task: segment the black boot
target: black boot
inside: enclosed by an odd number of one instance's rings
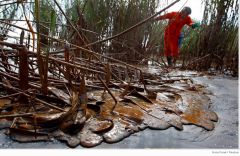
[[[167,58],[168,66],[171,67],[172,65],[172,57],[171,56],[167,56]]]

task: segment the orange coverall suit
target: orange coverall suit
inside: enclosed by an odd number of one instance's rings
[[[165,19],[169,19],[169,22],[167,27],[166,28],[164,36],[164,50],[165,56],[168,56],[177,57],[179,53],[178,44],[178,39],[180,35],[181,31],[181,30],[185,24],[189,25],[189,27],[192,23],[192,19],[188,16],[184,19],[182,19],[180,13],[178,12],[170,12],[172,13],[168,13],[158,18],[160,20]]]

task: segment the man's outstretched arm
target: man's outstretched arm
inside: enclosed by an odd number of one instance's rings
[[[191,21],[193,20],[189,17],[187,17],[187,21],[186,24],[192,28],[194,29],[200,27],[200,23],[198,22]]]
[[[168,13],[164,15],[156,17],[155,19],[154,17],[154,20],[158,20],[169,19],[173,18],[175,14],[174,12],[170,12],[172,13]]]

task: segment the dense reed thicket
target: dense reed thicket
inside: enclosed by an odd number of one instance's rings
[[[193,69],[206,70],[210,68],[214,68],[218,70],[230,70],[234,76],[238,74],[238,11],[239,9],[238,0],[209,0],[211,1],[204,0],[204,14],[201,27],[199,31],[188,31],[186,36],[186,41],[182,49],[182,54],[183,66]]]
[[[158,10],[166,6],[173,1],[167,0],[162,1],[156,0],[68,0],[70,1],[60,0],[56,1],[61,5],[57,7],[55,1],[45,0],[39,1],[40,32],[45,35],[52,36],[62,39],[79,46],[84,47],[88,44],[119,33],[135,24],[152,15]],[[238,71],[238,8],[239,10],[238,0],[201,0],[205,11],[201,22],[201,26],[198,30],[184,29],[185,38],[181,50],[181,55],[179,63],[184,67],[200,70],[206,70],[210,68],[214,68],[220,70],[230,70],[235,76]],[[163,36],[167,21],[154,22],[150,21],[121,36],[109,41],[100,43],[87,48],[108,56],[132,63],[147,63],[142,60],[154,59],[162,63],[163,47]],[[24,7],[19,7],[21,3],[16,3],[9,5],[3,5],[0,9],[0,18],[7,20],[10,19],[25,20],[22,12],[25,12],[29,21],[33,21],[33,27],[35,28],[37,19],[35,15],[36,12],[35,1],[30,1],[27,3],[23,3]],[[41,40],[42,46],[53,50],[64,46],[54,44],[54,42],[50,42],[46,37],[42,36]],[[1,36],[7,35],[9,30],[6,25],[0,24],[1,28]],[[76,56],[81,57],[85,57],[85,53],[76,49]]]

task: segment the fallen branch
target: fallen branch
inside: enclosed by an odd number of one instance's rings
[[[103,80],[98,76],[99,81],[100,80],[104,87],[108,92],[115,102],[115,104],[112,109],[112,113],[113,112],[118,102],[114,95],[113,95]]]
[[[26,113],[24,114],[18,114],[4,115],[0,115],[0,119],[9,118],[22,117],[26,117],[35,115],[32,113]]]
[[[21,92],[22,94],[23,95],[29,98],[31,97],[29,94],[25,93],[19,89],[12,86],[9,86],[3,83],[0,83],[0,85],[1,85],[6,88],[15,92]],[[65,110],[63,109],[48,103],[44,101],[37,98],[34,98],[35,101],[40,102],[40,103],[49,107],[60,111],[64,111],[65,113]]]

